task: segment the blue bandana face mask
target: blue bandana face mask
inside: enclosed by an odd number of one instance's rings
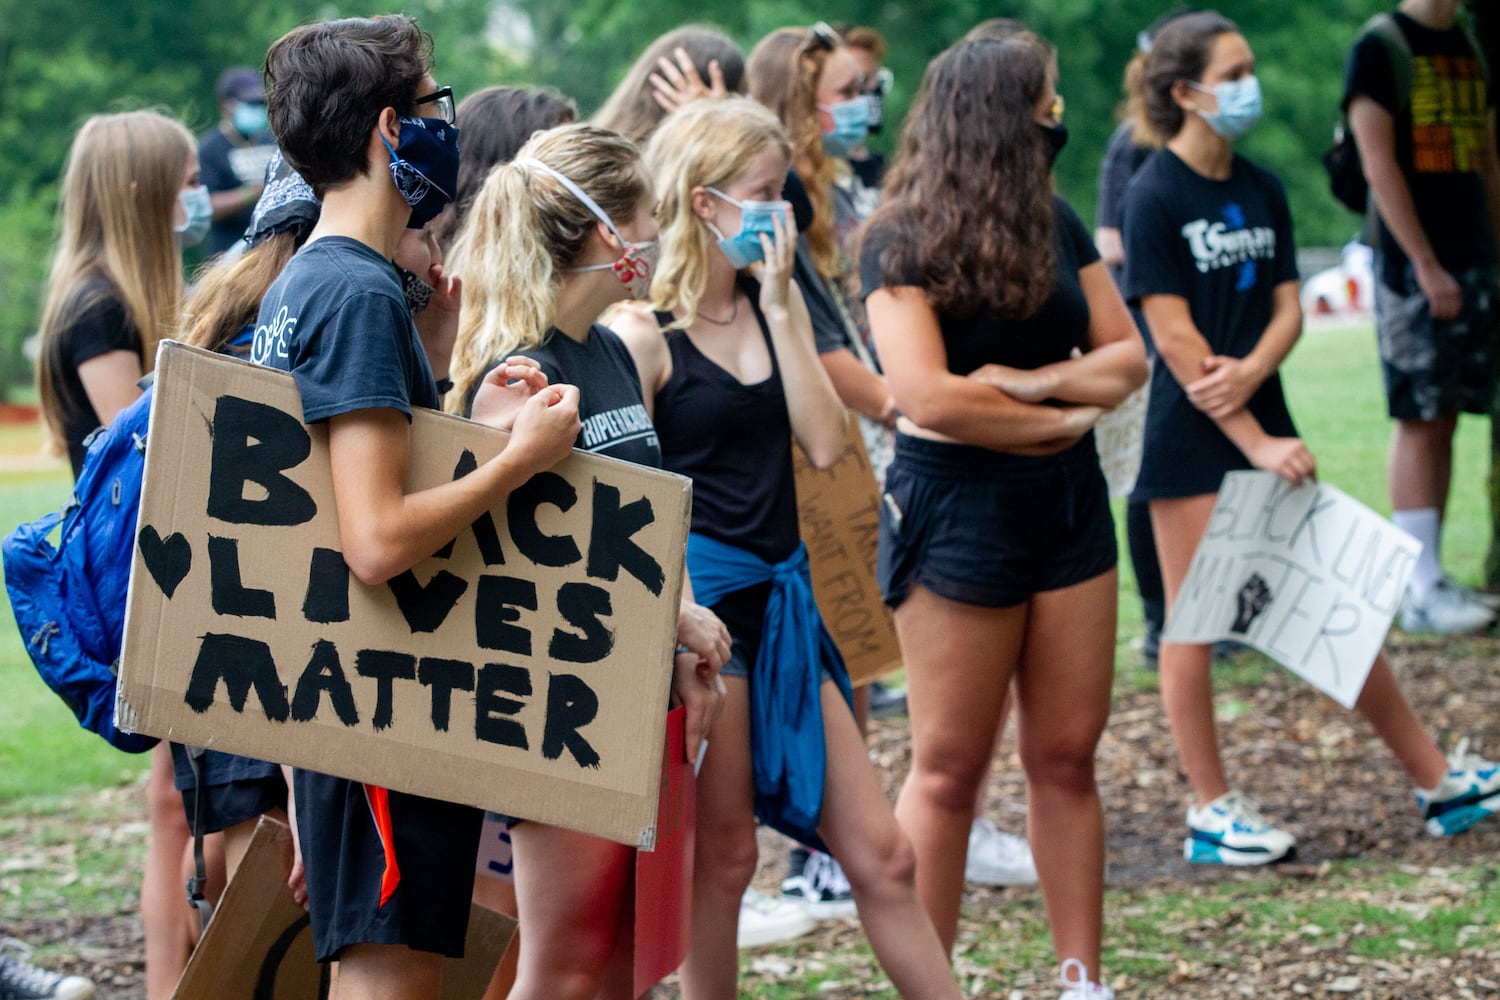
[[[398,118],[401,130],[398,145],[394,150],[382,134],[382,140],[389,152],[391,160],[389,168],[396,187],[412,211],[407,228],[420,229],[437,216],[452,199],[457,183],[459,164],[459,128],[441,119],[421,118]]]
[[[1248,76],[1237,80],[1219,83],[1210,88],[1189,80],[1189,86],[1204,93],[1213,93],[1219,106],[1217,112],[1198,112],[1213,131],[1222,137],[1232,141],[1248,133],[1262,115],[1262,96],[1258,77]]]
[[[866,140],[870,132],[871,116],[870,102],[863,94],[849,100],[832,105],[819,104],[818,108],[828,113],[833,121],[833,131],[823,133],[824,150],[830,156],[842,158],[861,146]]]
[[[726,236],[711,222],[706,223],[718,239],[718,246],[736,270],[745,268],[764,259],[764,250],[759,237],[763,233],[775,239],[775,218],[779,213],[784,223],[791,210],[790,202],[782,201],[739,201],[710,186],[710,192],[721,199],[740,208],[742,219],[740,230],[733,236]]]

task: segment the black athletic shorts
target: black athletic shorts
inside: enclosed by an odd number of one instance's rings
[[[888,471],[881,509],[877,576],[887,605],[899,607],[915,583],[949,600],[985,607],[1010,607],[1024,602],[1037,593],[1064,588],[1093,578],[1117,566],[1118,551],[1107,490],[1091,434],[1066,451],[1050,456],[1022,456],[897,434],[895,458]]]
[[[181,795],[190,829],[202,835],[218,832],[254,819],[274,809],[286,809],[288,791],[279,765],[214,750],[197,750],[199,775],[195,777],[190,759],[195,750],[178,743],[170,743],[174,767],[174,785]],[[198,798],[202,795],[201,830],[195,827]]]
[[[299,769],[294,772],[296,815],[305,873],[317,961],[335,961],[342,949],[359,944],[404,945],[415,950],[455,957],[463,955],[484,811],[472,807],[397,792]]]

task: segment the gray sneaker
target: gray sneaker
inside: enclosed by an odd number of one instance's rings
[[[1400,626],[1404,632],[1444,635],[1468,634],[1483,631],[1495,622],[1496,611],[1473,599],[1467,591],[1445,577],[1432,586],[1420,602],[1409,592],[1403,604],[1400,619]]]
[[[49,972],[29,963],[31,951],[27,945],[13,938],[0,939],[0,1000],[91,1000],[95,994],[94,984],[86,978]]]

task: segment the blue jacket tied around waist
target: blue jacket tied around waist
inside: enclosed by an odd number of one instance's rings
[[[802,543],[786,560],[774,565],[747,551],[694,532],[688,539],[687,565],[696,602],[710,607],[732,593],[770,580],[772,586],[765,613],[762,641],[750,674],[752,754],[756,814],[762,822],[812,847],[822,847],[816,831],[820,821],[826,770],[826,750],[820,693],[825,668],[848,703],[853,704],[850,683],[842,655],[826,628],[815,603],[806,548]]]

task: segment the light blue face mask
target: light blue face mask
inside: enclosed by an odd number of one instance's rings
[[[823,133],[824,150],[830,156],[842,158],[859,148],[868,138],[871,121],[870,102],[863,94],[854,98],[832,105],[819,104],[818,108],[828,113],[833,121],[833,131]]]
[[[268,125],[267,107],[264,103],[236,102],[231,113],[232,124],[239,133],[247,139],[266,131]]]
[[[1210,88],[1189,80],[1190,87],[1205,93],[1211,93],[1217,98],[1218,112],[1198,112],[1213,131],[1222,137],[1232,141],[1246,134],[1257,123],[1262,113],[1262,95],[1258,78],[1252,75],[1236,80],[1219,83]]]
[[[212,219],[212,209],[211,196],[206,186],[201,185],[179,191],[178,202],[182,206],[185,222],[179,227],[173,226],[179,247],[185,248],[194,246],[202,242],[210,230]]]
[[[763,233],[775,239],[775,216],[780,215],[784,224],[790,216],[791,205],[784,201],[739,201],[710,186],[710,192],[721,199],[740,208],[742,215],[741,228],[735,235],[726,237],[712,222],[706,223],[718,239],[718,246],[735,269],[739,270],[764,259],[764,250],[759,237]]]

